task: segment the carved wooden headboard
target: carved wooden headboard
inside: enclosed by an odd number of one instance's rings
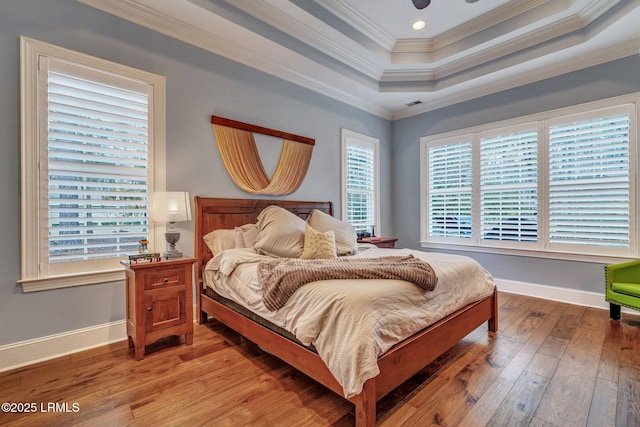
[[[202,268],[213,255],[203,240],[203,236],[214,230],[221,229],[229,229],[249,223],[256,223],[258,214],[265,208],[271,205],[277,205],[290,211],[304,219],[315,209],[333,216],[333,207],[332,202],[324,202],[277,200],[230,199],[226,198],[211,198],[196,196],[194,200],[195,212],[194,252],[197,259],[196,276],[198,289],[202,293]]]

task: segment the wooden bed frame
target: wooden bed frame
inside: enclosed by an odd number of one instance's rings
[[[270,205],[278,205],[305,219],[316,208],[328,214],[333,215],[332,202],[308,202],[273,200],[227,199],[195,197],[195,255],[197,259],[197,319],[200,324],[206,323],[210,316],[236,331],[265,350],[342,396],[344,391],[320,357],[316,353],[238,313],[206,295],[202,277],[202,269],[212,255],[201,237],[216,229],[229,229],[249,223],[254,223],[260,211]],[[380,375],[365,382],[362,393],[349,399],[355,406],[356,426],[374,426],[376,421],[376,402],[430,363],[487,320],[490,332],[497,332],[498,309],[497,290],[492,295],[483,300],[468,305],[394,346],[378,359]]]

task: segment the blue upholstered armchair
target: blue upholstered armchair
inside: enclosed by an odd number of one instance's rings
[[[640,310],[640,260],[604,266],[606,289],[605,298],[610,304],[610,319],[619,320],[620,318],[621,305],[633,309]]]

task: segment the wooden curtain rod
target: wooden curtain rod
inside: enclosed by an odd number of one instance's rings
[[[238,129],[251,132],[258,133],[270,136],[277,137],[297,142],[299,142],[311,145],[315,145],[315,140],[311,138],[305,137],[284,132],[254,125],[229,119],[211,115],[211,123],[214,124]]]

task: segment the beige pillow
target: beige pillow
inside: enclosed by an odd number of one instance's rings
[[[251,248],[258,234],[258,229],[256,224],[246,224],[239,227],[235,227],[235,248]]]
[[[316,231],[323,232],[330,230],[334,230],[336,244],[337,254],[339,256],[354,254],[357,252],[357,236],[353,226],[346,222],[337,219],[319,210],[313,210],[307,219],[307,223]]]
[[[333,230],[329,230],[325,232],[319,232],[315,230],[307,224],[305,229],[303,254],[299,258],[306,259],[337,258],[335,239],[335,235]]]
[[[299,258],[303,251],[304,245],[304,235],[306,223],[303,219],[281,207],[273,205],[264,209],[258,216],[256,224],[259,231],[253,244],[253,248],[261,254],[279,257]]]
[[[226,249],[233,249],[235,246],[235,230],[231,229],[219,229],[211,232],[202,237],[205,243],[214,255],[215,255]]]

